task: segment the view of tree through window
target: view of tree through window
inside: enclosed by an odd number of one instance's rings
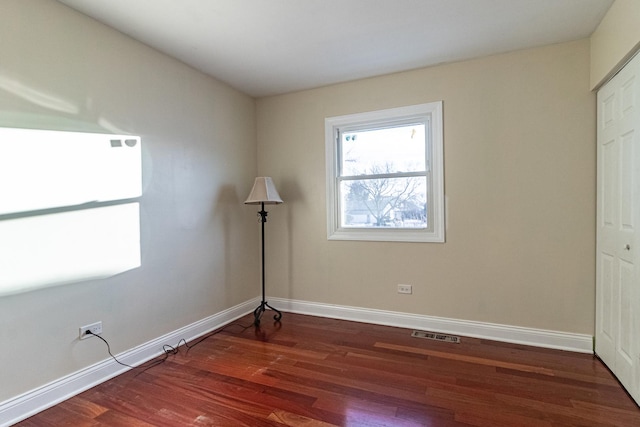
[[[362,112],[325,118],[325,128],[327,235],[328,240],[380,241],[441,243],[445,241],[443,101]]]
[[[427,228],[429,219],[427,213],[427,160],[425,123],[420,122],[354,131],[346,131],[340,135],[339,146],[340,165],[339,182],[340,223],[342,227]]]

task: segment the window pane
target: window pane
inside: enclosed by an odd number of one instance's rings
[[[425,125],[421,123],[369,130],[346,132],[341,135],[340,154],[342,170],[342,176],[351,176],[422,171],[426,171],[425,140]]]
[[[327,236],[328,240],[415,242],[445,242],[444,215],[444,182],[442,101],[428,103],[325,118],[325,125]]]
[[[352,180],[342,181],[340,187],[341,217],[341,227],[348,228],[362,227],[409,228],[427,228],[428,224],[426,204],[427,196],[426,191],[427,185],[426,176],[414,177]]]

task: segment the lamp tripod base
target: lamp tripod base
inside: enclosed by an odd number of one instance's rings
[[[259,306],[254,310],[254,322],[255,326],[260,326],[260,320],[262,315],[266,310],[268,308],[276,313],[273,318],[278,323],[282,317],[282,313],[268,304],[264,299]]]

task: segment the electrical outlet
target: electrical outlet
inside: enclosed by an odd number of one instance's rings
[[[93,323],[79,328],[79,337],[81,340],[84,339],[91,337],[92,333],[94,335],[98,335],[102,333],[102,323],[103,322],[100,321]],[[87,333],[87,331],[90,331],[91,333]]]
[[[402,284],[398,284],[397,287],[397,292],[401,294],[412,294],[412,285]]]

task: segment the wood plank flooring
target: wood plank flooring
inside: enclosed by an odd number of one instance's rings
[[[260,328],[239,326],[252,324],[249,315],[189,349],[183,347],[163,363],[146,370],[135,369],[19,423],[21,427],[48,426],[307,426],[519,426],[640,426],[640,410],[602,363],[593,356],[462,337],[461,343],[457,344],[410,337],[411,330],[284,313],[281,324],[273,324],[267,311]]]

